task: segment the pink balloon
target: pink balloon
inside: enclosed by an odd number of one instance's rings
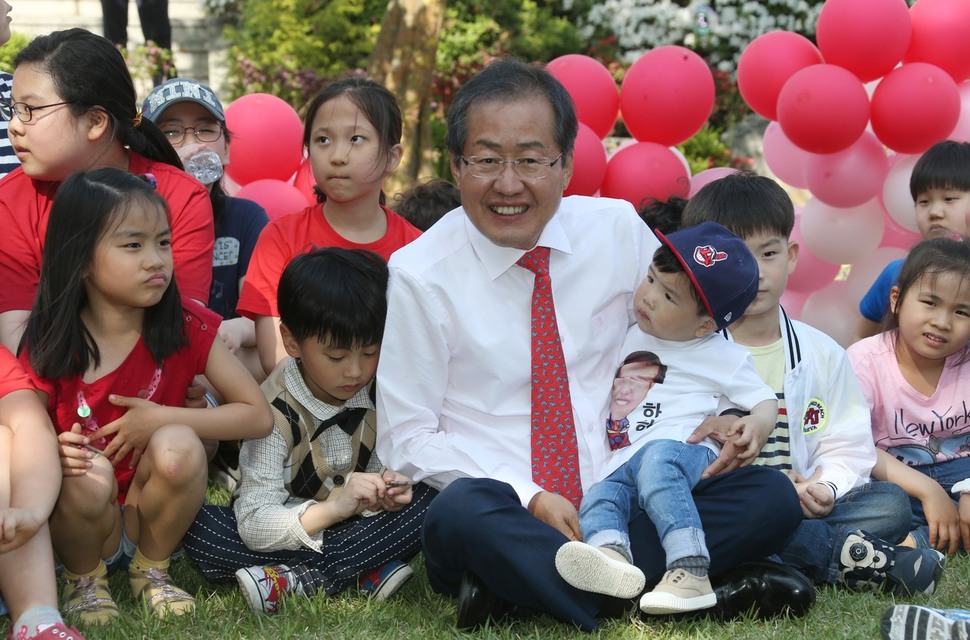
[[[859,317],[858,304],[853,305],[847,294],[847,286],[845,281],[834,281],[824,288],[809,295],[804,304],[801,315],[802,321],[824,332],[843,347],[847,347],[851,342]]]
[[[690,178],[690,188],[688,194],[688,199],[692,197],[704,186],[709,183],[730,175],[737,173],[737,169],[726,167],[714,167],[700,172]]]
[[[800,249],[794,272],[790,275],[786,291],[793,291],[806,294],[821,289],[833,281],[840,271],[840,266],[822,260],[815,256],[805,244],[801,231],[801,214],[796,211],[795,224],[790,237],[791,241],[800,245]]]
[[[673,196],[685,198],[689,189],[689,178],[681,162],[665,145],[649,142],[639,142],[617,151],[608,161],[605,178],[600,189],[602,196],[624,199],[630,202],[638,209],[646,198],[666,200]]]
[[[677,145],[692,137],[707,122],[714,104],[715,88],[712,73],[704,60],[696,53],[683,47],[670,45],[654,49],[641,56],[629,69],[620,89],[620,106],[624,122],[631,134],[639,141],[657,142],[665,146]]]
[[[806,300],[809,294],[808,293],[786,289],[782,295],[780,301],[781,305],[790,318],[798,320],[801,316],[802,310]]]
[[[308,205],[318,204],[317,198],[314,189],[316,183],[312,171],[312,167],[308,158],[304,158],[293,177],[292,182],[293,186],[305,196]]]
[[[847,285],[847,293],[851,302],[856,305],[869,290],[876,279],[886,266],[892,261],[907,256],[908,250],[897,247],[880,247],[866,258],[853,264],[846,279]]]
[[[880,247],[886,248],[899,248],[907,251],[912,248],[915,244],[922,240],[922,236],[918,232],[907,229],[898,224],[892,216],[887,211],[885,219],[885,229]]]
[[[568,54],[551,60],[546,66],[547,70],[562,83],[572,98],[575,105],[579,121],[592,129],[601,140],[613,130],[618,114],[619,108],[619,96],[616,82],[609,70],[600,62],[588,56],[577,54]]]
[[[283,215],[300,211],[307,207],[306,197],[294,186],[284,181],[273,179],[260,179],[249,183],[242,187],[238,193],[237,197],[253,200],[262,206],[271,220]]]
[[[230,146],[231,161],[226,170],[236,183],[243,185],[259,179],[288,180],[300,165],[303,155],[303,125],[298,114],[289,104],[277,97],[259,92],[243,96],[231,103],[225,110],[227,128],[233,134]]]
[[[827,0],[822,7],[816,26],[816,35],[819,49],[827,63],[838,65],[852,72],[865,83],[883,76],[894,68],[906,52],[910,42],[912,27],[908,6],[904,0]]]
[[[958,83],[970,77],[970,40],[967,36],[970,31],[970,3],[965,0],[920,0],[910,8],[910,16],[912,24],[912,37],[907,51],[904,57],[904,62],[925,62],[940,67]]]
[[[963,142],[970,142],[970,80],[959,83],[958,88],[961,104],[960,114],[956,125],[948,137],[948,139]]]
[[[580,123],[574,149],[574,168],[572,177],[563,195],[593,195],[598,191],[606,173],[607,163],[607,157],[606,150],[599,136],[589,127],[584,124]]]
[[[875,198],[860,206],[849,208],[834,208],[814,198],[807,203],[801,216],[801,230],[805,246],[815,255],[821,259],[834,264],[850,264],[866,258],[880,245],[884,227],[884,214],[881,206]]]
[[[804,174],[805,166],[811,154],[793,144],[785,135],[779,123],[770,121],[763,136],[763,152],[765,161],[768,167],[780,180],[793,187],[801,189],[807,188],[808,184]]]
[[[929,64],[916,62],[904,65],[892,71],[882,79],[873,94],[871,108],[871,120],[874,133],[888,147],[901,153],[921,153],[937,142],[946,138],[954,129],[960,114],[960,95],[955,81],[940,68]]]
[[[824,62],[821,53],[810,40],[796,33],[785,31],[772,31],[756,38],[744,48],[737,65],[737,82],[740,93],[752,110],[770,120],[777,120],[777,102],[780,91],[789,78],[796,72],[806,67]]]
[[[813,153],[833,153],[846,149],[861,137],[869,118],[869,100],[863,85],[855,75],[841,67],[828,64],[821,64],[807,67],[795,73],[783,86],[778,98],[778,120],[786,136],[800,148]]]
[[[885,209],[894,222],[905,229],[918,233],[915,211],[915,202],[911,194],[909,184],[914,166],[919,159],[917,155],[898,156],[888,173],[882,189],[882,203]]]
[[[870,200],[880,193],[889,170],[889,162],[882,145],[872,133],[864,132],[861,138],[849,148],[833,154],[813,155],[806,162],[804,174],[810,191],[819,200],[834,207],[846,208],[860,205]]]

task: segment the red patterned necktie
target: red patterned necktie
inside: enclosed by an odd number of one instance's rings
[[[522,256],[516,264],[535,273],[532,303],[532,345],[531,355],[532,367],[531,390],[532,425],[532,469],[534,481],[546,490],[566,497],[578,508],[582,495],[576,434],[573,417],[565,362],[556,317],[548,265],[550,252],[549,247],[537,247]]]

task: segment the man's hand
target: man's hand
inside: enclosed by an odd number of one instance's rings
[[[533,516],[558,530],[570,540],[582,541],[582,534],[579,526],[578,513],[576,509],[569,500],[557,494],[549,492],[539,492],[530,501],[528,509]]]
[[[721,443],[722,447],[718,456],[714,461],[702,474],[701,479],[705,479],[718,474],[736,469],[745,461],[738,457],[747,447],[740,447],[735,444],[736,437],[731,439],[727,435],[738,418],[732,415],[708,417],[691,433],[686,442],[692,444],[697,444],[709,437]]]

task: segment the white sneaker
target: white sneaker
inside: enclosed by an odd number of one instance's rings
[[[256,566],[240,569],[235,572],[235,576],[245,599],[254,613],[274,614],[278,611],[281,597],[287,594],[295,592],[298,586],[296,578],[290,568],[284,564],[273,566]]]
[[[686,612],[713,607],[717,600],[708,576],[701,577],[696,576],[683,569],[677,568],[666,572],[654,590],[643,595],[640,601],[640,608],[644,613],[658,615]]]
[[[562,578],[570,585],[584,591],[603,594],[625,599],[634,598],[642,592],[646,578],[639,568],[625,560],[622,555],[614,551],[593,546],[577,541],[569,541],[557,551],[555,562],[557,570]]]

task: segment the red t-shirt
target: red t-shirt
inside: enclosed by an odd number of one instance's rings
[[[166,406],[184,406],[186,391],[194,376],[204,373],[213,342],[216,338],[222,317],[183,296],[185,330],[188,342],[183,348],[168,357],[159,368],[141,338],[119,367],[89,384],[81,378],[51,380],[39,377],[31,368],[28,350],[29,346],[20,352],[20,362],[31,377],[37,388],[49,396],[48,411],[57,432],[70,431],[74,423],[80,423],[86,433],[108,424],[124,415],[125,409],[109,403],[108,394],[115,394],[128,397],[141,397]],[[129,468],[130,455],[115,465],[114,471],[119,490],[118,503],[122,505],[136,469]],[[91,444],[99,449],[104,449],[113,436]]]
[[[60,183],[32,180],[18,167],[0,182],[0,283],[0,312],[15,310],[28,310],[32,308],[38,284],[48,220],[55,193]],[[134,174],[153,174],[157,183],[157,189],[167,202],[171,212],[172,247],[176,279],[180,294],[207,303],[212,273],[212,253],[214,240],[213,217],[209,194],[199,182],[176,167],[130,153],[129,171]]]
[[[12,392],[26,389],[34,392],[35,388],[30,378],[15,356],[6,348],[0,345],[0,398]]]
[[[272,220],[263,230],[254,249],[236,310],[241,315],[253,319],[257,316],[278,316],[277,303],[277,288],[282,272],[293,257],[316,248],[331,247],[368,250],[378,254],[387,260],[393,252],[417,238],[421,232],[400,216],[383,206],[387,219],[387,230],[383,237],[373,243],[361,244],[351,242],[337,233],[325,218],[322,204],[316,204],[296,213],[285,215]]]

